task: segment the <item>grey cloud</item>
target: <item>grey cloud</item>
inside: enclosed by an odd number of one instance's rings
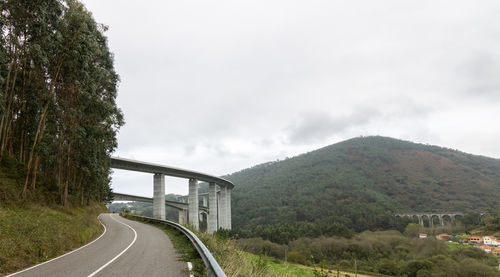
[[[462,64],[458,69],[458,76],[463,83],[463,93],[476,96],[487,96],[500,97],[500,79],[498,75],[500,71],[500,58],[490,53],[481,53],[475,55]]]
[[[156,0],[146,1],[132,0],[120,2],[120,12],[116,13],[116,1],[83,0],[98,21],[109,26],[108,37],[111,50],[115,54],[116,68],[121,78],[117,104],[124,110],[127,124],[119,131],[117,154],[214,173],[227,173],[267,161],[309,151],[327,144],[360,135],[380,134],[464,149],[479,149],[482,144],[467,139],[453,145],[453,137],[493,137],[498,140],[500,128],[487,121],[498,114],[500,102],[500,56],[497,49],[500,44],[499,27],[491,22],[497,22],[500,11],[500,0],[488,0],[477,2],[462,0],[414,1],[387,0],[382,3],[370,0],[336,1],[259,0],[255,1],[186,1]],[[499,156],[494,147],[480,154]],[[297,115],[297,111],[311,111]]]
[[[265,138],[265,139],[260,140],[256,142],[255,143],[260,146],[267,148],[267,147],[271,147],[275,142],[273,140]]]
[[[214,151],[217,158],[222,158],[226,157],[231,154],[231,152],[221,145],[213,145],[211,151],[212,149],[213,153]]]
[[[415,101],[408,97],[401,96],[394,98],[389,99],[381,105],[387,107],[392,107],[392,110],[385,112],[384,116],[389,120],[396,118],[396,119],[405,118],[423,118],[433,113],[436,109],[428,105],[428,103],[420,103]]]
[[[196,145],[188,145],[184,146],[184,153],[187,157],[188,156],[194,153],[196,149]]]
[[[308,112],[300,115],[300,117],[296,122],[285,129],[288,133],[289,142],[293,144],[302,144],[315,142],[324,140],[334,135],[339,134],[352,127],[367,124],[374,118],[381,116],[379,111],[369,108],[364,109],[359,109],[349,115],[334,117],[327,113],[323,112]]]

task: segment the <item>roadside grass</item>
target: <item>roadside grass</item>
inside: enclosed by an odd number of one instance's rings
[[[53,258],[87,243],[102,233],[103,229],[97,218],[100,213],[107,211],[104,205],[94,203],[87,207],[63,208],[59,206],[46,206],[34,203],[25,203],[17,205],[11,203],[0,207],[0,275],[19,270]]]
[[[267,272],[275,276],[305,277],[313,277],[317,276],[312,269],[305,268],[301,268],[296,265],[282,262],[282,261],[271,258],[261,255],[257,255],[242,251],[240,253],[244,259],[251,261],[252,264],[259,264],[264,262]]]
[[[262,277],[267,276],[271,277],[280,276],[292,276],[290,275],[280,275],[277,273],[270,271],[269,263],[270,259],[264,256],[255,259],[249,258],[251,254],[242,251],[237,248],[234,239],[229,239],[224,232],[219,232],[214,235],[194,231],[196,234],[210,251],[222,269],[228,277],[237,276],[245,276]]]
[[[175,228],[165,224],[151,222],[147,221],[134,217],[130,216],[127,212],[122,212],[120,215],[128,219],[142,222],[148,224],[152,225],[164,231],[168,236],[172,242],[174,247],[181,256],[180,260],[187,262],[191,262],[193,266],[191,273],[196,277],[208,276],[208,273],[206,269],[203,261],[199,255],[196,249],[189,239],[180,231]]]
[[[344,277],[348,276],[353,277],[356,275],[351,272],[340,271],[318,267],[308,266],[297,264],[290,263],[286,263],[280,260],[260,255],[257,255],[241,251],[240,251],[243,256],[254,263],[259,262],[259,260],[264,259],[266,260],[266,265],[268,273],[270,273],[274,276],[305,277],[310,277],[335,276]],[[357,273],[357,277],[370,277],[374,275],[369,275]]]
[[[360,273],[358,272],[356,276],[354,272],[349,272],[333,269],[325,269],[318,267],[309,266],[297,264],[293,265],[295,266],[302,269],[307,269],[313,272],[315,271],[320,273],[320,275],[310,275],[313,276],[329,276],[350,277],[355,277],[353,276],[362,277],[366,277],[383,276],[387,276],[387,275],[376,273]]]

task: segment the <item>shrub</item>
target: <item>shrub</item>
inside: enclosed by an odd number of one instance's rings
[[[378,273],[389,275],[397,275],[400,273],[399,266],[397,263],[391,260],[385,258],[380,260],[379,260],[377,264],[376,265],[376,269]]]
[[[479,262],[478,261],[471,258],[466,258],[460,263],[458,272],[460,277],[491,277],[498,276],[497,272],[490,267]]]
[[[423,269],[428,270],[430,270],[432,266],[432,264],[430,261],[426,260],[412,260],[414,261],[410,261],[406,266],[404,272],[405,273],[410,277],[416,277],[418,271]]]
[[[304,264],[306,264],[306,258],[298,252],[296,251],[292,251],[288,253],[287,258],[289,262]]]
[[[237,240],[237,246],[241,249],[248,252],[259,255],[266,255],[280,259],[284,259],[285,255],[285,247],[281,245],[271,242],[267,240],[263,240],[262,238],[249,238],[247,239],[243,239]]]

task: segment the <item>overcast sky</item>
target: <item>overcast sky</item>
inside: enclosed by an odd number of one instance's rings
[[[117,103],[125,114],[126,125],[119,132],[116,156],[181,167],[218,175],[228,174],[260,163],[293,156],[357,136],[380,135],[457,149],[470,153],[500,158],[500,1],[420,0],[411,1],[397,0],[296,1],[292,0],[210,1],[147,1],[83,0],[98,22],[110,26],[107,33],[110,48],[115,56],[115,67],[121,78]],[[152,175],[115,170],[112,188],[118,192],[152,196]],[[167,178],[166,192],[187,194],[187,180]]]

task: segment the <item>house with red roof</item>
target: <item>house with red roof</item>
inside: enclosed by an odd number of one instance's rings
[[[486,252],[491,253],[493,248],[493,247],[486,245],[480,245],[482,246],[478,246],[476,247]]]
[[[469,237],[469,243],[478,244],[482,243],[483,242],[483,238],[478,236],[473,236]]]

